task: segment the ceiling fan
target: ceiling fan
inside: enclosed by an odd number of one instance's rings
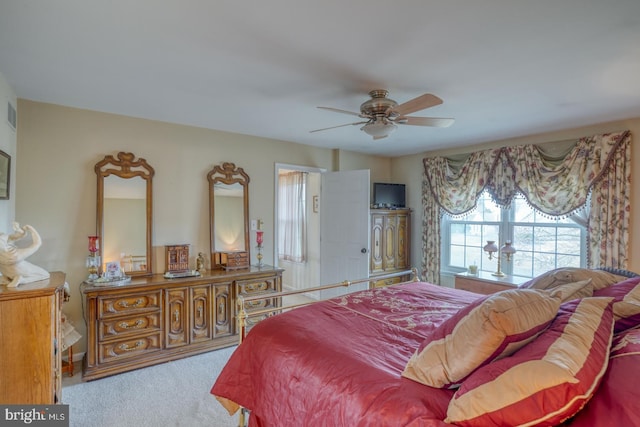
[[[424,94],[401,104],[387,97],[389,91],[380,89],[369,91],[370,99],[360,105],[360,113],[329,107],[318,107],[318,108],[359,117],[367,120],[309,131],[312,133],[346,126],[362,124],[361,130],[372,136],[374,140],[385,138],[397,129],[397,124],[403,125],[447,127],[454,123],[454,118],[439,118],[406,116],[409,114],[444,103],[442,99],[432,94]]]

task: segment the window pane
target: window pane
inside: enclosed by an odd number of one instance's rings
[[[515,197],[512,205],[514,208],[514,222],[525,222],[530,223],[535,221],[534,212],[525,201],[524,197]]]
[[[570,255],[563,254],[559,255],[558,254],[557,265],[559,267],[580,267],[580,256],[576,255]]]
[[[523,251],[518,249],[518,253],[514,254],[513,263],[513,275],[529,277],[532,277],[533,255],[532,251]]]
[[[450,265],[452,266],[465,268],[464,257],[464,253],[465,249],[464,246],[456,245],[451,245],[450,250]]]
[[[579,229],[573,228],[566,228],[558,228],[557,237],[557,252],[564,254],[570,253],[571,254],[575,254],[577,245],[579,245],[581,235]]]
[[[461,245],[465,244],[465,224],[458,224],[452,223],[450,227],[451,231],[450,232],[450,240],[452,245],[456,244]]]
[[[554,253],[556,249],[556,229],[549,227],[542,227],[538,226],[534,228],[533,235],[535,251],[544,252],[550,252]]]
[[[499,239],[499,226],[497,225],[483,225],[483,233],[482,246],[484,246],[488,240],[492,240],[496,242],[497,243]]]
[[[478,204],[479,207],[475,209],[464,217],[464,221],[469,222],[482,222],[483,220],[483,213],[481,208]]]
[[[512,242],[517,251],[533,251],[533,227],[527,226],[513,226],[513,232],[514,238]]]
[[[466,241],[467,245],[471,245],[473,246],[480,247],[482,243],[482,224],[467,224],[466,228],[467,232],[466,235],[467,239]]]
[[[486,222],[496,222],[500,221],[500,216],[501,214],[500,209],[490,198],[486,192],[485,192],[478,204],[483,210],[484,215],[483,216],[483,220]]]
[[[535,276],[556,268],[556,259],[555,254],[545,253],[539,253],[534,253],[533,268]]]

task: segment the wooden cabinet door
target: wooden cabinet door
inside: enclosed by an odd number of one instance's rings
[[[225,283],[223,284],[217,284],[213,286],[214,299],[213,297],[214,307],[213,313],[214,317],[213,324],[213,337],[216,338],[233,335],[234,331],[234,322],[232,314],[233,312],[231,293],[232,283]]]
[[[384,217],[383,239],[383,270],[394,269],[396,265],[397,243],[397,216],[391,214]]]
[[[408,257],[409,249],[409,238],[408,240],[410,222],[408,214],[399,214],[397,217],[397,230],[396,237],[397,241],[396,263],[396,268],[401,269],[409,268],[409,261]]]
[[[383,236],[384,216],[379,214],[373,213],[371,216],[371,231],[370,266],[370,273],[383,272]]]
[[[191,300],[190,314],[191,320],[191,343],[202,341],[209,341],[212,337],[212,332],[211,287],[210,285],[205,285],[191,288]]]
[[[188,315],[188,300],[189,288],[177,288],[167,290],[165,303],[166,347],[169,348],[180,346],[187,344],[189,340]]]

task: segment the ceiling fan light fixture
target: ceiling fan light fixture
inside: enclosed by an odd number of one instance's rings
[[[370,123],[366,124],[360,129],[369,135],[375,138],[380,138],[385,137],[389,135],[397,129],[396,125],[390,122],[387,122],[380,120]]]

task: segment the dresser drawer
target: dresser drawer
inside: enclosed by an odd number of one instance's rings
[[[156,291],[118,296],[98,297],[98,319],[104,319],[118,315],[122,315],[153,311],[159,311],[161,307],[161,290]]]
[[[154,313],[140,314],[118,318],[110,318],[106,320],[99,321],[99,339],[101,340],[134,334],[156,331],[160,331],[162,322],[161,324],[160,312],[152,312]]]
[[[259,280],[255,279],[253,280],[242,280],[236,281],[237,295],[248,296],[256,295],[262,293],[269,293],[278,292],[276,278],[272,277]]]
[[[274,307],[279,307],[280,304],[277,303],[278,298],[269,298],[265,297],[264,299],[256,300],[249,301],[244,303],[244,307],[247,312],[250,312],[255,310],[259,310],[266,309]]]
[[[155,352],[160,350],[162,346],[161,332],[158,332],[150,335],[138,337],[131,337],[126,339],[122,339],[106,343],[100,343],[98,351],[99,363],[105,363],[128,358],[135,357],[145,354]]]

